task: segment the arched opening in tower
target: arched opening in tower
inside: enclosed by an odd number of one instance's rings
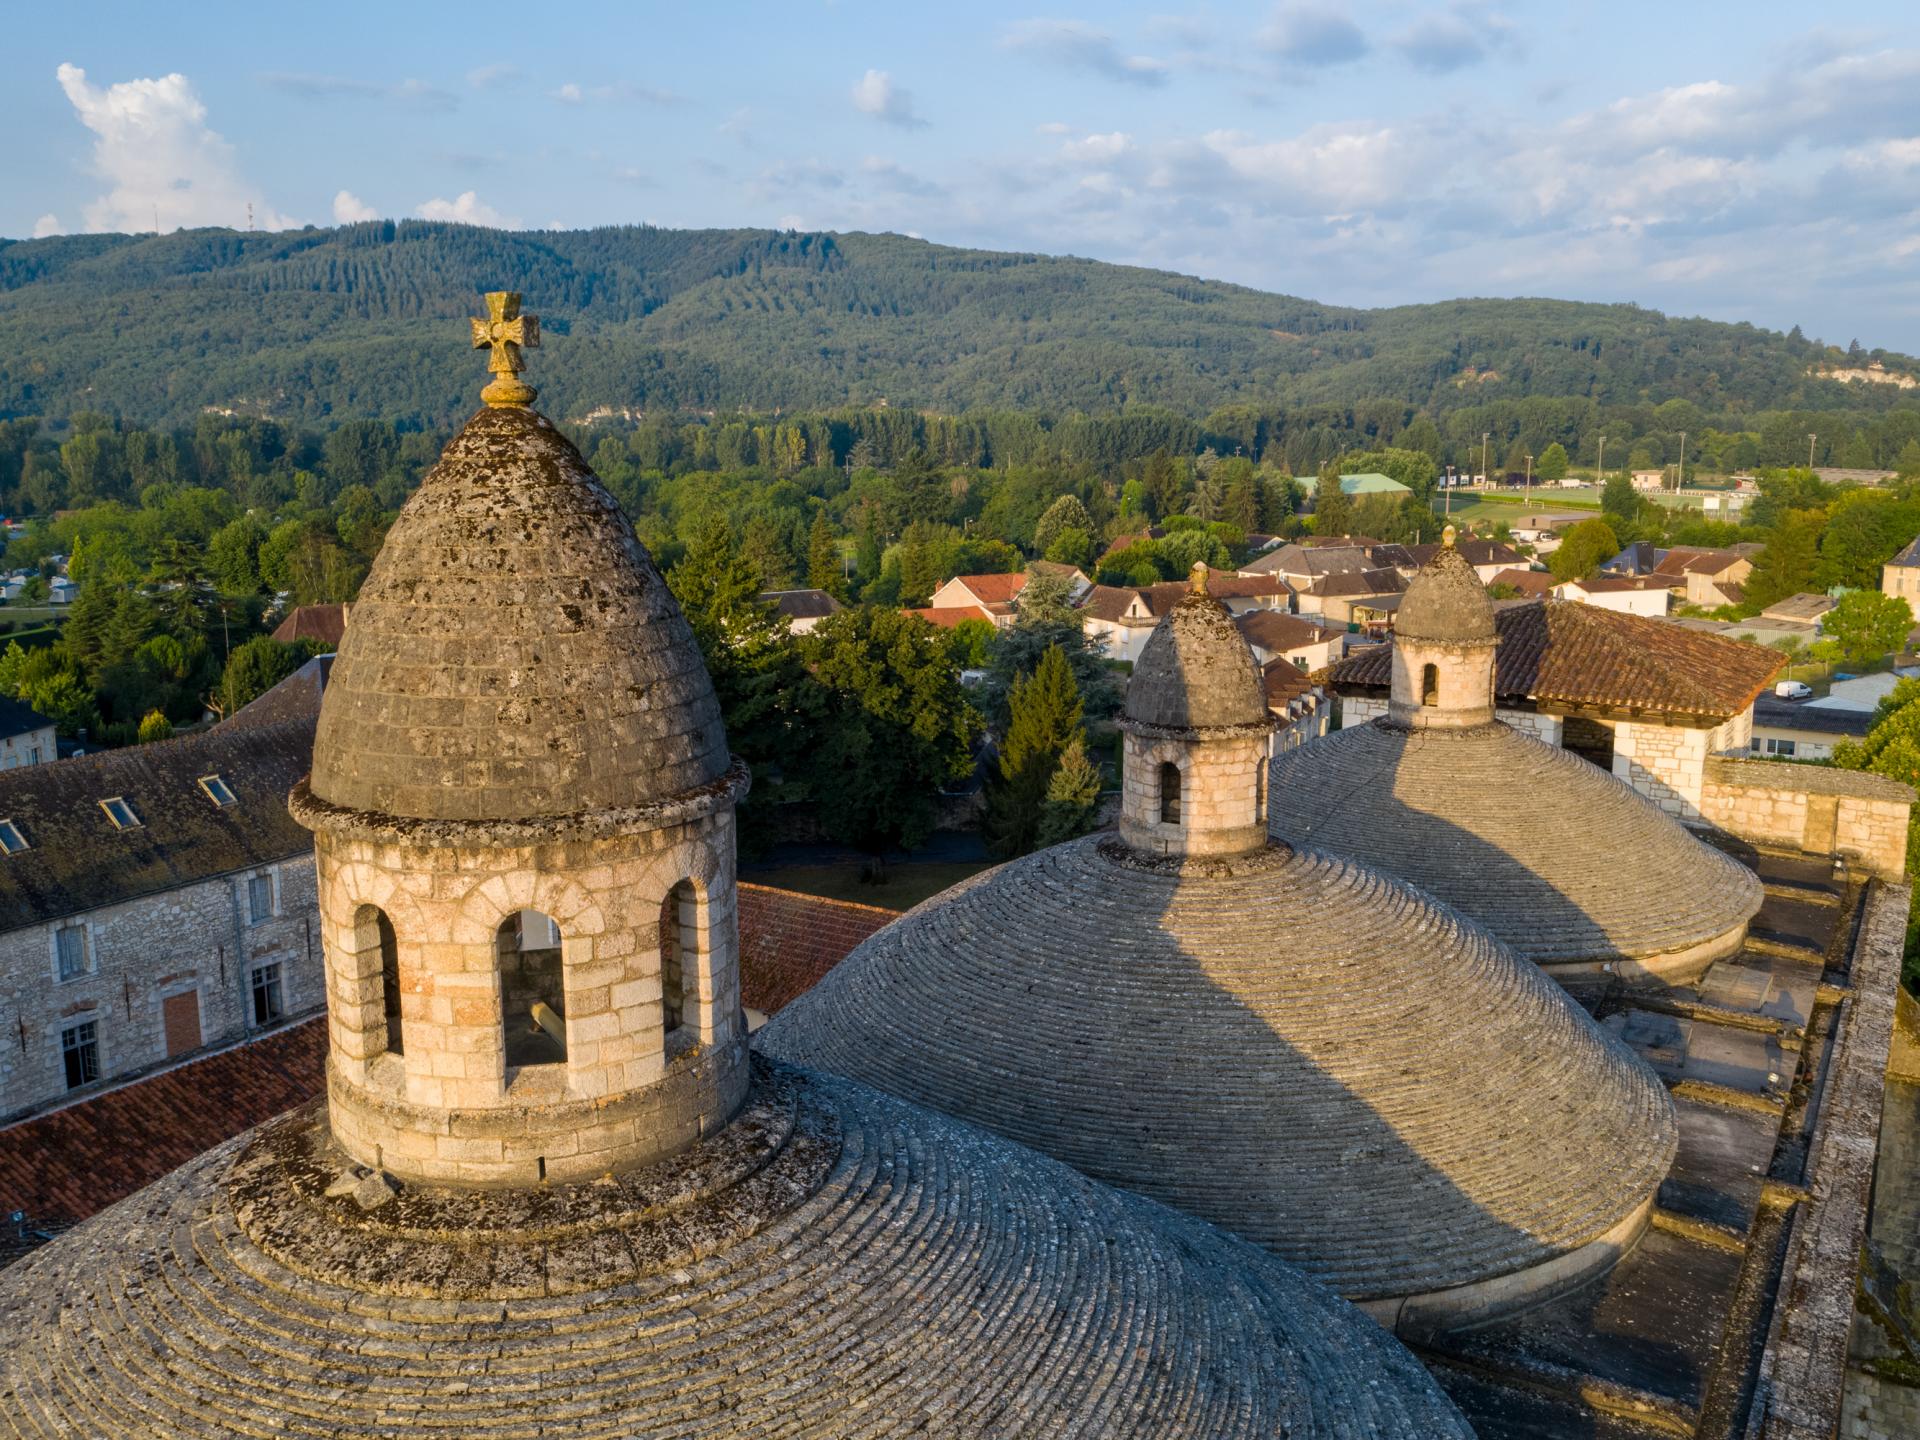
[[[386,913],[375,905],[360,905],[354,913],[353,928],[356,973],[363,985],[376,983],[383,1028],[368,1038],[368,1058],[383,1053],[403,1055],[403,1024],[396,933]]]
[[[687,1008],[687,978],[694,973],[698,955],[698,898],[691,881],[683,880],[672,887],[662,902],[660,921],[660,941],[663,1029],[669,1036],[684,1024]]]
[[[505,1041],[505,1065],[510,1068],[562,1062],[566,1059],[565,1007],[561,933],[555,921],[541,912],[529,909],[512,912],[501,922],[496,935]]]
[[[1436,706],[1438,702],[1438,678],[1437,665],[1428,664],[1423,667],[1422,678],[1422,705],[1426,707]]]
[[[1178,766],[1171,762],[1163,762],[1159,767],[1160,817],[1163,824],[1179,824],[1181,817],[1181,776]]]

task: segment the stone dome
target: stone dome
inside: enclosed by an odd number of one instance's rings
[[[1451,644],[1494,644],[1496,633],[1491,603],[1477,572],[1453,544],[1450,539],[1408,585],[1395,616],[1395,635],[1406,639]]]
[[[691,632],[649,555],[572,444],[545,417],[520,406],[489,406],[470,419],[402,510],[361,590],[322,701],[310,792],[327,806],[418,821],[512,821],[631,809],[685,794],[720,780],[730,765],[718,705]]]
[[[1526,958],[1564,974],[1604,966],[1682,979],[1738,947],[1764,896],[1754,873],[1701,841],[1636,790],[1578,756],[1495,722],[1457,730],[1411,729],[1376,721],[1351,727],[1275,757],[1269,772],[1269,830],[1280,839],[1331,851],[1398,876],[1458,908]]]
[[[1533,966],[1426,896],[1348,861],[1274,845],[1229,859],[1171,861],[1096,835],[1014,861],[932,899],[873,936],[759,1032],[758,1046],[786,1059],[848,1075],[1029,1144],[1098,1177],[1206,1218],[1294,1262],[1405,1331],[1497,1312],[1608,1267],[1637,1236],[1677,1149],[1675,1111],[1658,1078]]]
[[[912,1431],[960,1436],[1472,1440],[1470,1429],[1415,1360],[1374,1323],[1292,1269],[1203,1224],[1092,1182],[1047,1159],[858,1086],[761,1061],[742,1117],[675,1161],[596,1184],[487,1191],[389,1190],[347,1168],[314,1108],[294,1112],[218,1148],[0,1273],[0,1431],[54,1437],[388,1437],[419,1434],[503,1437],[867,1437]]]
[[[1133,670],[1122,714],[1123,720],[1167,731],[1266,725],[1270,722],[1258,663],[1225,606],[1205,593],[1205,566],[1197,566],[1193,588],[1177,602],[1151,633]]]

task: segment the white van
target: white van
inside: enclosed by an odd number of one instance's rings
[[[1784,680],[1776,683],[1774,693],[1777,698],[1788,700],[1803,700],[1811,697],[1814,693],[1811,687],[1802,681]]]

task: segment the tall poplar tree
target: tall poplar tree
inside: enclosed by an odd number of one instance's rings
[[[998,767],[987,791],[986,839],[991,851],[1003,859],[1025,854],[1037,847],[1050,785],[1068,747],[1081,737],[1082,701],[1064,650],[1058,644],[1047,647],[1033,673],[1016,678],[1009,695],[1009,725],[1001,744]]]

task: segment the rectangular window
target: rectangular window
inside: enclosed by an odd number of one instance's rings
[[[271,918],[273,914],[273,878],[270,872],[249,877],[248,887],[250,923],[259,924]]]
[[[253,1020],[256,1025],[264,1025],[277,1021],[283,1015],[282,972],[281,965],[276,962],[254,968],[251,975],[251,983],[253,1006]]]
[[[111,797],[98,802],[116,829],[123,830],[138,827],[141,823],[139,819],[128,803],[121,797]]]
[[[64,1028],[61,1033],[61,1041],[67,1088],[71,1090],[94,1082],[99,1079],[100,1071],[96,1023],[92,1021],[86,1021]]]
[[[0,852],[9,855],[16,854],[28,848],[28,843],[23,834],[12,820],[0,820]]]
[[[200,777],[198,782],[204,793],[220,808],[226,808],[235,804],[236,800],[230,788],[219,774]]]
[[[1796,754],[1797,742],[1793,740],[1770,739],[1766,741],[1768,753],[1778,756],[1792,757]]]
[[[87,938],[85,928],[78,925],[65,927],[56,932],[58,963],[58,976],[61,981],[71,980],[87,971]]]

